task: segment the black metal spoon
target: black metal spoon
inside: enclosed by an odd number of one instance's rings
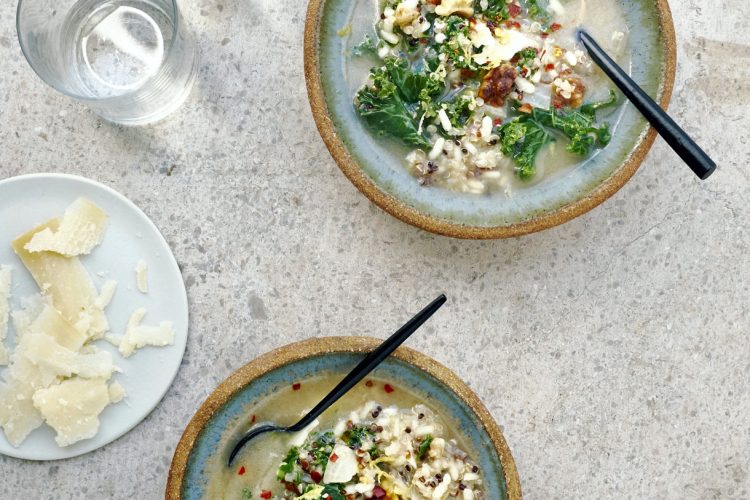
[[[240,451],[250,440],[262,434],[270,432],[282,432],[289,433],[301,431],[311,423],[371,372],[405,341],[441,307],[447,301],[446,296],[442,294],[427,306],[376,349],[370,353],[325,397],[297,423],[289,427],[283,427],[271,424],[261,425],[250,430],[238,441],[230,454],[228,461],[228,467]]]
[[[585,30],[579,28],[578,37],[589,53],[592,59],[617,86],[651,124],[670,146],[687,164],[702,181],[706,179],[716,170],[716,164],[658,104],[637,84],[628,75],[598,44]]]

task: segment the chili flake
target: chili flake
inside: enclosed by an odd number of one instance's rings
[[[263,490],[260,494],[260,497],[264,499],[268,499],[272,498],[272,492],[267,490]]]
[[[292,385],[292,389],[295,391],[296,391],[300,390],[301,386],[301,383],[295,383]]]
[[[243,475],[246,473],[246,468],[243,466],[241,466],[238,471],[238,475],[242,476]]]
[[[384,387],[385,392],[389,394],[394,392],[396,390],[389,384],[385,384]]]

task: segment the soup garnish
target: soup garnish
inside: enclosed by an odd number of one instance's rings
[[[328,499],[332,500],[409,499],[437,499],[457,497],[468,500],[485,498],[480,470],[447,434],[441,422],[430,409],[422,405],[406,409],[395,406],[383,407],[374,402],[369,402],[338,421],[332,429],[310,432],[301,445],[291,446],[277,470],[276,478],[285,491],[279,496],[263,490],[259,495],[276,498],[307,500]]]
[[[355,95],[354,103],[359,116],[377,135],[393,137],[412,149],[404,158],[408,168],[421,185],[433,185],[456,191],[478,194],[501,190],[509,193],[512,185],[544,177],[541,152],[558,142],[565,147],[552,154],[572,163],[580,162],[610,143],[610,126],[597,120],[597,110],[615,107],[618,101],[613,90],[598,100],[588,99],[590,81],[596,70],[575,39],[574,27],[562,24],[573,19],[566,9],[583,8],[583,2],[520,0],[387,0],[380,4],[380,18],[376,25],[377,41],[369,37],[353,51],[353,55],[377,58],[380,64],[372,69],[366,82]],[[625,32],[615,31],[611,39],[616,42],[625,38]]]

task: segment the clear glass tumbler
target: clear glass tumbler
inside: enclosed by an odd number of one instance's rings
[[[17,31],[22,50],[32,68],[43,80],[57,90],[83,103],[107,120],[128,125],[141,125],[159,120],[178,108],[189,94],[198,72],[198,56],[193,37],[184,23],[175,0],[20,0],[17,12]]]

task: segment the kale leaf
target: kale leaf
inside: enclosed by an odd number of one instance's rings
[[[612,91],[608,100],[586,105],[577,110],[557,110],[553,108],[546,110],[533,107],[531,115],[533,120],[545,126],[559,131],[569,138],[570,142],[566,147],[567,151],[582,156],[588,156],[594,148],[599,148],[607,146],[612,138],[607,122],[600,126],[596,126],[596,110],[611,106],[617,102],[616,94]]]
[[[551,109],[532,108],[530,113],[520,115],[502,126],[499,131],[501,152],[514,160],[517,166],[516,173],[523,179],[528,179],[534,176],[536,157],[544,146],[555,140],[546,129],[553,129],[565,135],[570,141],[565,149],[571,153],[587,157],[593,149],[607,146],[612,138],[608,124],[596,125],[596,111],[615,104],[618,98],[613,90],[608,100],[602,102],[590,103],[577,110],[569,109]],[[518,103],[514,108],[518,111]]]
[[[418,102],[438,94],[444,89],[444,81],[432,77],[429,73],[412,71],[408,62],[401,58],[390,57],[385,60],[385,65],[371,71],[372,83],[362,88],[357,94],[356,107],[359,114],[372,129],[380,136],[389,135],[399,139],[406,144],[421,147],[429,147],[429,142],[419,130],[418,119],[416,111]]]
[[[503,125],[500,130],[501,150],[504,154],[511,157],[517,165],[516,172],[521,179],[530,179],[535,173],[535,159],[544,146],[554,141],[553,137],[538,123],[528,115],[522,115]]]

